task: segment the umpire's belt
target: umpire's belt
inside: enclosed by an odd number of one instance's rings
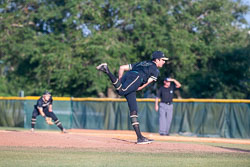
[[[161,102],[168,105],[171,105],[173,103],[171,102]]]

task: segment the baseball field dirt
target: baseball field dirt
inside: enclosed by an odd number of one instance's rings
[[[250,139],[231,139],[195,137],[171,136],[161,136],[156,133],[143,133],[143,135],[156,141],[152,143],[144,145],[139,145],[135,144],[136,140],[136,136],[133,131],[104,130],[102,130],[70,129],[67,134],[63,134],[58,131],[44,131],[38,130],[34,132],[31,132],[27,130],[0,130],[0,146],[33,147],[40,147],[71,148],[79,148],[100,150],[107,151],[132,152],[146,152],[153,153],[176,152],[181,152],[185,153],[194,152],[203,152],[226,153],[233,152],[250,154]],[[201,144],[203,143],[217,143],[238,144],[242,145],[242,148],[246,145],[246,149],[234,149],[234,148],[214,146],[213,145]]]

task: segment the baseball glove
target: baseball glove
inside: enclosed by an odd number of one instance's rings
[[[50,117],[45,117],[45,120],[48,125],[53,125],[55,123],[52,122],[52,118]]]

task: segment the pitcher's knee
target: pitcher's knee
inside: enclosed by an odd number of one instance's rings
[[[118,90],[117,89],[117,94],[121,96],[122,96],[126,95],[126,91],[125,93],[122,89]]]

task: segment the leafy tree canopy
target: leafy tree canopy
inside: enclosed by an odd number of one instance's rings
[[[153,51],[161,49],[170,59],[166,66],[161,69],[161,75],[156,85],[145,89],[139,96],[144,96],[149,92],[154,92],[162,83],[163,78],[170,76],[179,80],[182,84],[179,96],[186,98],[249,98],[250,94],[249,80],[250,65],[250,28],[243,16],[249,11],[249,6],[245,5],[239,0],[215,0],[211,1],[203,0],[123,0],[119,1],[113,0],[76,0],[72,1],[62,0],[0,0],[0,68],[1,72],[0,81],[0,95],[5,96],[17,95],[17,91],[24,90],[26,95],[40,95],[45,89],[49,90],[56,96],[94,97],[101,96],[110,96],[109,91],[112,86],[105,76],[96,71],[95,66],[103,62],[107,62],[111,70],[117,74],[119,65],[138,62],[144,60],[149,60]]]

